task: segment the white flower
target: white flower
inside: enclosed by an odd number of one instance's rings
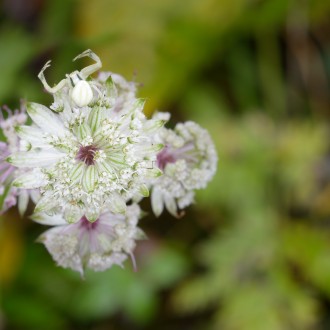
[[[2,130],[4,136],[5,136],[8,146],[9,150],[12,152],[17,151],[19,147],[19,143],[18,142],[19,140],[17,135],[15,131],[15,128],[19,125],[24,125],[27,119],[27,116],[25,112],[26,110],[24,105],[22,102],[20,110],[11,111],[9,108],[5,107],[4,108],[8,115],[6,119],[3,116],[1,112],[0,117],[0,127]]]
[[[34,214],[33,220],[42,224],[56,226],[43,233],[38,240],[43,243],[58,265],[66,268],[70,268],[83,274],[85,269],[89,268],[95,271],[103,271],[115,264],[123,267],[123,263],[130,255],[135,268],[135,262],[133,252],[136,245],[135,241],[146,238],[144,234],[137,226],[141,212],[139,206],[134,204],[127,207],[126,215],[114,214],[110,212],[103,213],[95,222],[91,223],[84,216],[76,224],[67,224],[61,215]]]
[[[153,119],[148,120],[143,113],[143,102],[135,97],[135,89],[128,83],[124,84],[122,76],[105,74],[96,80],[83,81],[93,90],[93,97],[91,101],[86,100],[91,97],[84,94],[84,88],[80,88],[74,98],[72,93],[78,85],[70,86],[66,79],[49,91],[54,92],[54,102],[51,107],[56,113],[42,105],[34,103],[27,104],[27,111],[33,122],[33,126],[21,126],[16,129],[26,150],[12,154],[7,161],[17,167],[25,169],[27,173],[16,179],[14,185],[20,188],[30,189],[39,188],[42,196],[36,207],[35,212],[63,212],[65,220],[70,223],[75,222],[84,216],[90,221],[95,221],[106,208],[115,213],[124,213],[127,201],[132,198],[138,200],[139,196],[148,196],[149,193],[145,183],[152,177],[161,175],[161,171],[153,166],[158,152],[162,149],[163,145],[153,143],[153,136],[163,125],[165,121]],[[81,73],[76,72],[67,76],[72,80],[77,79]]]
[[[16,205],[18,198],[18,207],[21,214],[25,212],[30,196],[35,202],[39,195],[34,191],[19,190],[11,185],[17,175],[23,174],[23,171],[18,169],[7,162],[6,159],[11,153],[20,150],[19,139],[15,131],[16,127],[25,123],[27,119],[27,115],[26,115],[24,106],[22,103],[21,109],[13,112],[5,106],[4,108],[8,115],[6,120],[0,112],[0,127],[7,142],[0,142],[0,214],[6,211],[12,206]]]
[[[152,193],[151,198],[153,211],[157,217],[161,214],[165,206],[170,213],[175,216],[179,216],[178,209],[182,209],[191,204],[194,199],[194,190],[205,188],[207,183],[211,180],[216,171],[217,163],[217,154],[213,143],[207,131],[193,122],[184,122],[176,125],[174,130],[163,128],[157,136],[157,142],[165,144],[164,149],[157,154],[157,166],[165,173],[160,177],[152,181]],[[166,114],[156,114],[157,118],[162,117],[166,118]]]

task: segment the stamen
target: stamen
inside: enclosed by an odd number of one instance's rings
[[[165,146],[163,150],[157,154],[157,167],[158,165],[159,169],[164,170],[164,169],[168,163],[175,163],[177,159],[176,158],[174,154],[174,152],[173,154],[168,146]]]
[[[77,154],[76,159],[82,161],[88,166],[96,164],[95,163],[95,159],[94,161],[96,151],[100,150],[95,146],[93,145],[89,145],[87,146],[80,146],[80,148]]]

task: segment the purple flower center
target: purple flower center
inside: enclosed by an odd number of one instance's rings
[[[195,152],[193,143],[189,142],[182,147],[177,149],[171,148],[171,147],[167,145],[163,148],[161,152],[158,153],[157,158],[157,166],[162,170],[164,170],[167,164],[172,163],[174,163],[180,159],[184,159],[185,160],[189,163],[194,163],[198,161],[198,154]]]
[[[98,220],[94,221],[96,222],[91,222],[84,216],[80,219],[79,224],[82,229],[83,229],[88,231],[96,229],[96,228],[98,225]]]
[[[80,161],[83,161],[87,166],[94,165],[95,161],[94,162],[95,152],[99,150],[96,146],[92,145],[87,145],[89,146],[80,146],[80,148],[77,154],[76,159]]]
[[[175,156],[175,154],[171,152],[170,148],[167,146],[165,146],[162,151],[157,154],[157,165],[161,170],[165,170],[164,169],[168,163],[175,163],[177,159]]]

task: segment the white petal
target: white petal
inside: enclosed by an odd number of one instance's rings
[[[146,146],[136,147],[137,150],[142,152],[144,155],[148,155],[149,154],[153,155],[158,152],[162,150],[164,148],[164,144],[154,144],[150,146],[148,145]]]
[[[39,191],[40,190],[34,189],[29,191],[30,197],[33,202],[33,203],[37,204],[40,198],[41,198],[41,195]]]
[[[84,124],[80,124],[76,129],[76,134],[79,140],[82,140],[86,138],[91,136],[91,130],[89,126],[90,125]]]
[[[47,194],[47,195],[42,196],[39,200],[35,208],[35,212],[39,212],[48,211],[54,208],[58,205],[57,199],[52,195],[51,194]]]
[[[159,177],[163,175],[163,173],[160,169],[155,167],[156,168],[147,169],[147,173],[146,174],[148,177],[155,178]]]
[[[125,213],[126,211],[127,206],[124,200],[121,196],[117,194],[113,194],[112,196],[111,194],[110,202],[108,205],[109,209],[114,213]]]
[[[85,215],[88,220],[88,221],[93,222],[94,222],[98,219],[100,214],[97,210],[89,208],[88,210],[87,208]]]
[[[76,206],[68,206],[64,211],[64,217],[67,223],[71,224],[74,223],[78,222],[83,216],[83,211],[80,207]]]
[[[107,161],[102,161],[104,162],[100,162],[96,165],[98,166],[99,173],[106,172],[110,174],[113,174],[114,173],[114,169],[113,168]]]
[[[40,104],[34,103],[27,103],[27,111],[30,116],[34,122],[36,124],[46,132],[60,136],[65,134],[66,130],[58,115],[55,114],[50,110],[46,107]]]
[[[162,127],[163,127],[166,122],[165,120],[159,120],[151,119],[147,121],[146,121],[143,127],[143,131],[147,133],[153,133]]]
[[[22,125],[24,126],[18,126],[14,129],[16,130],[17,134],[20,138],[29,142],[33,144],[38,143],[39,143],[43,140],[44,136],[44,135],[43,131],[36,127],[28,126]]]
[[[103,109],[102,109],[99,107],[93,107],[91,111],[88,120],[88,122],[92,132],[94,134],[101,125],[101,121],[103,118]]]
[[[21,190],[18,197],[18,207],[19,213],[23,218],[23,216],[26,211],[28,205],[29,199],[29,195],[27,191],[25,190]]]
[[[71,268],[79,272],[83,275],[83,269],[81,259],[77,251],[78,241],[77,237],[72,235],[67,235],[63,234],[63,228],[66,227],[58,226],[60,227],[55,227],[48,230],[39,237],[38,241],[44,244],[47,249],[59,266],[66,268]]]
[[[144,184],[142,184],[139,189],[140,194],[144,197],[149,197],[149,191],[148,187]]]
[[[29,151],[27,152],[18,152],[13,154],[6,159],[9,163],[17,167],[31,167],[29,168],[38,167],[45,167],[54,164],[58,160],[66,154],[53,151]]]
[[[175,199],[171,196],[168,195],[164,198],[165,202],[166,208],[173,216],[177,217],[179,216],[177,212],[177,207]]]
[[[85,171],[85,172],[82,179],[82,185],[85,191],[88,192],[89,192],[93,191],[97,182],[98,176],[98,172],[95,166],[93,165],[89,165]]]
[[[40,212],[36,213],[34,213],[30,218],[36,222],[45,225],[55,226],[62,225],[67,225],[67,223],[61,214],[48,215],[48,214]]]
[[[161,191],[157,188],[153,188],[151,196],[151,203],[152,209],[154,213],[157,217],[163,212],[164,207],[163,196]]]
[[[20,176],[14,180],[13,185],[19,188],[29,189],[33,189],[38,188],[46,184],[47,182],[45,175],[37,168],[30,172],[24,174]]]
[[[70,172],[69,175],[70,179],[74,182],[81,178],[81,177],[83,173],[84,168],[85,170],[85,165],[82,161],[75,166],[73,168]]]

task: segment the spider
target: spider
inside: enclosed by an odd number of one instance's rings
[[[61,80],[58,84],[53,87],[50,87],[46,80],[44,75],[44,71],[50,66],[51,61],[48,61],[44,66],[38,75],[38,77],[41,81],[44,87],[49,93],[54,94],[59,91],[66,86],[68,86],[72,88],[70,95],[75,104],[80,107],[86,106],[92,101],[93,97],[93,91],[90,84],[86,80],[89,76],[101,68],[102,64],[100,59],[95,53],[88,49],[74,58],[73,61],[83,57],[89,57],[97,62],[84,68],[80,71],[75,71],[69,74],[67,74],[65,79]]]

